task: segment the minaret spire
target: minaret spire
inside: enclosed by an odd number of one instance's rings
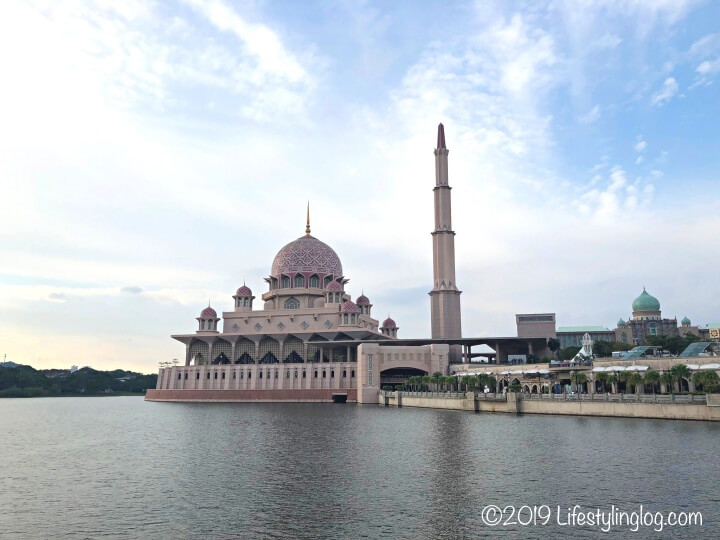
[[[448,157],[449,151],[446,146],[444,126],[441,122],[438,126],[437,147],[434,151],[436,180],[434,190],[435,230],[431,233],[433,238],[433,288],[431,292],[431,313],[432,339],[453,339],[462,337],[461,327],[460,292],[456,286],[455,273],[455,256],[454,239],[455,233],[452,228],[451,215],[451,188],[448,182]],[[461,362],[461,345],[450,345],[450,362]]]
[[[310,217],[309,202],[308,200],[307,207],[306,227],[305,231],[306,235],[310,235],[311,230],[310,227]]]

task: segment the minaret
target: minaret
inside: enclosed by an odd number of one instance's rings
[[[443,123],[438,125],[437,147],[434,151],[435,157],[436,184],[434,191],[435,230],[431,233],[433,238],[433,272],[434,286],[430,293],[431,301],[431,338],[436,339],[462,337],[461,325],[460,292],[456,286],[455,273],[455,258],[454,239],[455,233],[452,229],[451,218],[451,188],[448,184],[448,151],[446,147]],[[450,362],[462,362],[461,345],[450,346]]]

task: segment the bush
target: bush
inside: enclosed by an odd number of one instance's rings
[[[11,387],[1,390],[0,391],[0,397],[10,398],[17,397],[15,398],[30,397],[41,397],[49,395],[48,391],[41,388],[33,387],[25,388]]]

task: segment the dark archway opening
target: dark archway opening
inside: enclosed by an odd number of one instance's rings
[[[398,387],[407,384],[408,378],[416,376],[423,376],[428,374],[426,371],[414,368],[392,368],[381,372],[380,376],[381,388],[387,386]]]

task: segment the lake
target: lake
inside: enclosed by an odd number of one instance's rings
[[[576,504],[584,511],[639,510],[640,505],[652,512],[702,511],[703,526],[664,528],[663,538],[717,538],[720,534],[720,423],[526,415],[522,416],[337,404],[205,404],[149,403],[137,397],[0,399],[0,537],[5,538],[416,538],[471,538],[483,536],[542,538],[561,534],[581,538],[624,538],[632,534],[627,527],[614,527],[605,535],[597,527],[560,525],[556,516]],[[483,508],[492,504],[500,507],[529,505],[514,518],[526,523],[535,506],[547,505],[553,515],[548,524],[510,524],[491,527],[482,523]],[[640,527],[639,539],[654,534],[652,528]]]

